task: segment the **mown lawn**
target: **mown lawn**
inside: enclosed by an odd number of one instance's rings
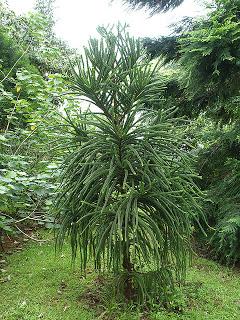
[[[83,320],[106,319],[133,320],[141,319],[160,320],[174,319],[209,320],[240,320],[240,273],[202,258],[195,259],[192,266],[189,270],[185,290],[185,299],[182,295],[176,296],[171,309],[178,312],[163,311],[157,305],[149,315],[117,304],[111,293],[107,291],[98,299],[96,293],[98,289],[100,280],[90,269],[86,278],[81,276],[76,266],[74,270],[71,266],[71,259],[69,247],[64,248],[64,253],[55,257],[54,245],[51,241],[41,245],[33,242],[27,245],[24,250],[1,258],[0,291],[0,320],[35,320],[39,319],[50,320]]]

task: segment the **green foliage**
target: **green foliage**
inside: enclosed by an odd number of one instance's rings
[[[167,11],[171,9],[173,9],[178,6],[184,1],[182,0],[125,0],[126,3],[130,4],[131,7],[139,9],[140,8],[147,8],[151,13],[152,14],[158,13],[162,11],[166,12]]]
[[[147,51],[150,55],[151,59],[153,59],[161,55],[163,56],[164,62],[164,63],[168,63],[173,60],[177,60],[179,57],[179,48],[178,50],[179,45],[177,36],[173,35],[174,36],[161,36],[163,37],[157,39],[145,38],[142,40],[143,44]]]
[[[240,45],[240,24],[239,19],[240,1],[220,0],[216,2],[216,8],[209,13],[208,17],[197,23],[195,28],[180,38],[181,50],[182,56],[179,63],[183,66],[183,84],[190,96],[197,97],[204,95],[207,100],[213,102],[219,99],[226,99],[235,95],[239,94],[239,85],[238,80],[240,73],[240,61],[239,59],[240,53],[239,49]],[[222,113],[226,111],[223,105]]]
[[[24,67],[27,69],[34,69],[34,67],[30,66],[30,62],[28,57],[24,56],[24,53],[10,37],[6,32],[6,31],[2,26],[0,29],[0,44],[1,66],[1,80],[4,79],[7,74],[7,71],[11,70],[11,73],[8,74],[9,77],[13,76],[16,71],[16,69],[20,67]]]
[[[233,120],[235,115],[233,99],[239,97],[239,82],[238,80],[240,72],[239,51],[240,38],[239,17],[240,4],[238,0],[232,1],[224,0],[214,1],[207,16],[200,19],[184,19],[177,24],[172,26],[173,32],[171,36],[154,39],[143,39],[144,44],[152,58],[161,55],[165,63],[171,63],[166,67],[173,71],[172,81],[169,83],[167,78],[166,86],[174,90],[167,93],[167,101],[169,97],[171,105],[173,97],[175,103],[179,108],[179,113],[192,117],[199,115],[202,111],[206,112],[215,119],[227,122]]]
[[[240,75],[240,30],[239,19],[240,1],[216,0],[211,6],[206,17],[198,19],[182,22],[174,27],[173,37],[165,37],[155,40],[145,40],[145,45],[152,58],[160,54],[165,61],[164,72],[165,76],[163,80],[165,87],[163,94],[165,107],[172,105],[178,106],[177,115],[184,115],[193,120],[188,135],[189,140],[198,147],[198,163],[197,168],[203,179],[198,184],[203,190],[207,190],[210,201],[205,206],[205,212],[209,223],[215,230],[213,235],[210,228],[207,232],[212,240],[204,243],[212,248],[212,256],[219,259],[225,263],[233,264],[239,262],[239,198],[236,193],[239,189],[239,124],[240,114],[239,101],[240,89],[238,80]],[[229,189],[234,180],[235,185]],[[153,108],[159,108],[156,104]],[[195,129],[191,130],[195,125]]]
[[[3,216],[4,222],[12,231],[18,231],[18,222],[27,221],[43,222],[46,225],[49,221],[45,214],[51,205],[51,199],[55,193],[56,185],[56,179],[58,175],[58,164],[54,163],[50,163],[49,159],[41,157],[41,153],[36,150],[25,150],[31,148],[31,144],[39,143],[38,137],[31,135],[31,142],[26,142],[29,135],[28,131],[19,130],[18,131],[20,143],[13,132],[8,132],[1,141],[0,156],[1,163],[0,174],[0,191],[1,195],[0,206],[1,215]],[[7,228],[2,228],[5,234]],[[22,140],[26,139],[23,145]],[[21,151],[19,155],[18,150]]]
[[[56,0],[36,0],[35,3],[35,10],[38,12],[47,19],[48,35],[48,36],[53,37],[55,36],[53,32],[53,28],[55,24],[54,13],[54,5]]]
[[[156,66],[154,68],[141,47],[140,42],[130,37],[123,27],[118,26],[116,35],[110,30],[100,29],[101,40],[91,39],[83,57],[74,61],[70,77],[72,89],[78,96],[94,105],[99,111],[88,111],[79,116],[78,122],[80,125],[76,131],[77,140],[81,142],[65,161],[65,169],[57,205],[61,226],[58,236],[58,244],[62,245],[65,237],[70,236],[74,260],[78,251],[82,270],[86,271],[88,259],[93,258],[97,271],[106,270],[119,274],[126,298],[145,301],[151,299],[163,302],[174,289],[175,278],[181,283],[184,279],[189,251],[189,240],[191,232],[191,221],[198,218],[199,207],[197,203],[198,189],[193,181],[195,175],[191,168],[192,160],[184,149],[187,143],[182,136],[182,127],[178,126],[179,120],[172,117],[172,111],[152,111],[144,106],[158,101],[162,86]]]
[[[224,167],[222,171],[224,177],[219,182],[212,183],[210,191],[211,198],[213,201],[213,212],[212,214],[215,218],[215,226],[216,230],[213,235],[211,240],[211,244],[216,257],[222,262],[233,265],[240,260],[240,188],[240,159],[227,158],[223,164]]]
[[[208,224],[216,231],[208,230],[209,238],[204,240],[205,244],[207,240],[212,250],[211,255],[215,258],[219,259],[222,263],[233,264],[237,263],[240,259],[239,254],[240,227],[239,226],[239,195],[240,181],[239,176],[240,168],[239,153],[240,155],[239,132],[239,127],[238,122],[222,126],[218,125],[211,120],[202,117],[195,129],[195,133],[190,133],[195,137],[196,141],[201,147],[198,152],[198,169],[202,177],[200,184],[202,189],[208,190],[208,196],[210,201],[206,204],[205,208]]]
[[[11,111],[12,107],[17,99],[18,94],[15,87],[15,79],[18,68],[23,68],[29,72],[34,73],[38,73],[37,68],[31,64],[29,58],[26,54],[26,52],[22,50],[10,36],[6,30],[2,26],[0,29],[0,57],[1,55],[0,64],[0,90],[1,94],[0,99],[1,103],[0,110],[0,128],[3,129],[7,124],[7,116],[9,111]]]
[[[65,42],[57,38],[53,31],[54,23],[53,13],[54,9],[53,6],[53,1],[42,1],[38,0],[36,4],[36,12],[31,12],[25,15],[19,16],[9,9],[0,0],[0,6],[1,10],[0,17],[0,21],[3,27],[17,47],[21,49],[32,63],[36,66],[44,77],[47,73],[64,73],[68,64],[68,59],[75,51],[74,49],[70,49]]]
[[[0,135],[1,182],[2,194],[0,205],[0,209],[3,215],[9,215],[16,220],[25,218],[36,221],[40,218],[40,222],[45,220],[45,224],[49,225],[49,217],[45,217],[45,212],[49,211],[50,204],[56,188],[56,181],[58,174],[58,167],[64,152],[58,148],[59,143],[55,140],[62,136],[62,142],[66,140],[69,132],[58,125],[62,119],[56,107],[63,101],[61,95],[65,87],[64,80],[61,74],[50,75],[48,81],[44,80],[40,74],[33,74],[28,71],[20,68],[17,72],[16,87],[18,91],[18,96],[15,101],[13,95],[5,94],[11,103],[11,110],[4,109],[7,114],[7,122],[2,135]],[[69,98],[66,94],[65,101]]]
[[[219,216],[219,222],[216,227],[216,231],[213,236],[211,240],[212,245],[217,259],[222,262],[231,265],[233,265],[240,260],[240,219],[239,210],[240,210],[239,206],[229,204],[222,207]]]
[[[0,227],[1,233],[2,233],[2,231],[8,234],[10,234],[14,233],[14,229],[10,226],[13,221],[14,223],[14,219],[12,218],[7,217],[3,216],[0,216]],[[0,193],[1,195],[5,193],[6,191],[3,186],[0,186]],[[0,243],[1,245],[1,240],[2,234],[1,234],[0,233]]]
[[[57,184],[58,168],[65,151],[59,148],[59,142],[55,141],[62,138],[62,142],[68,139],[69,133],[65,126],[59,109],[64,107],[74,109],[75,105],[70,99],[70,95],[65,93],[67,89],[65,76],[59,73],[47,74],[46,71],[61,69],[55,66],[54,58],[60,62],[63,55],[62,47],[57,47],[57,38],[55,43],[56,47],[50,45],[51,39],[46,36],[51,27],[41,14],[30,14],[26,16],[17,16],[0,2],[1,10],[0,50],[1,56],[0,99],[1,103],[0,114],[0,171],[1,179],[0,186],[1,198],[0,203],[1,219],[0,234],[18,230],[22,223],[32,221],[50,227],[54,227],[53,218],[49,212]],[[43,69],[39,59],[44,60],[47,67]],[[49,51],[48,44],[51,48]]]

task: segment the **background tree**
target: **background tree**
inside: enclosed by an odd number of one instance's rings
[[[56,73],[56,69],[63,72],[62,68],[53,61],[57,57],[65,57],[62,51],[57,46],[51,50],[45,46],[48,40],[44,40],[47,36],[47,27],[43,17],[38,14],[32,14],[25,16],[17,16],[0,1],[0,18],[1,22],[0,33],[0,51],[1,55],[0,68],[0,163],[0,192],[1,196],[0,203],[0,241],[2,233],[17,233],[22,223],[32,221],[53,227],[53,218],[49,211],[56,184],[56,178],[58,174],[58,165],[65,152],[58,149],[57,138],[68,139],[69,133],[59,113],[59,107],[75,108],[68,94],[62,95],[67,90],[65,76],[60,73]],[[34,54],[38,51],[38,57],[45,61],[44,66]],[[39,50],[33,46],[37,45]],[[61,130],[58,129],[61,123]]]
[[[178,114],[187,116],[192,122],[193,131],[189,133],[189,138],[199,147],[198,160],[198,169],[203,178],[200,184],[203,189],[207,190],[212,203],[207,205],[205,209],[208,216],[208,221],[211,226],[217,229],[215,233],[208,231],[209,235],[208,243],[212,251],[212,256],[219,258],[223,261],[233,263],[239,261],[240,226],[239,211],[239,198],[235,191],[240,189],[237,185],[239,170],[239,156],[240,152],[239,135],[239,100],[240,88],[238,79],[240,70],[239,65],[239,19],[240,5],[239,1],[218,0],[212,4],[207,16],[196,20],[192,19],[190,24],[181,23],[175,30],[173,36],[156,40],[145,40],[145,46],[152,57],[162,55],[164,62],[165,84],[164,97],[166,106],[173,105],[178,106]]]
[[[199,151],[199,171],[203,178],[202,187],[207,189],[213,204],[206,206],[209,222],[216,230],[210,243],[214,256],[228,263],[234,263],[239,261],[240,232],[240,217],[238,192],[239,188],[239,156],[240,152],[239,133],[239,100],[240,88],[238,79],[240,74],[239,61],[239,48],[240,44],[239,37],[239,23],[240,1],[218,0],[206,18],[197,22],[192,30],[179,38],[181,56],[179,63],[182,72],[180,80],[181,85],[192,107],[193,113],[198,114],[204,109],[206,115],[213,120],[212,133],[207,142],[204,129],[202,134],[203,144],[208,147]]]
[[[45,19],[47,19],[48,32],[48,36],[53,37],[54,37],[54,35],[53,28],[55,24],[54,13],[54,5],[56,1],[57,0],[36,0],[35,5],[35,10],[45,17]]]
[[[126,3],[131,4],[129,5],[133,8],[141,9],[139,8],[145,8],[149,10],[151,14],[159,13],[159,12],[163,11],[165,12],[171,9],[173,9],[180,5],[183,1],[184,0],[125,0]]]

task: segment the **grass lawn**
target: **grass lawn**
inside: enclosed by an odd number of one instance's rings
[[[106,319],[133,320],[141,319],[158,320],[178,319],[203,320],[240,320],[240,273],[202,258],[195,259],[192,266],[189,270],[185,289],[185,299],[181,294],[173,304],[172,308],[181,306],[181,312],[175,313],[162,310],[157,306],[147,315],[123,306],[119,306],[113,298],[111,292],[105,291],[104,295],[98,300],[95,295],[97,284],[96,275],[90,269],[85,279],[80,274],[77,267],[71,269],[71,257],[69,247],[65,248],[63,254],[55,257],[54,245],[51,241],[41,245],[33,242],[25,246],[24,250],[1,258],[0,289],[0,320],[35,320],[39,319],[50,320],[83,320]]]

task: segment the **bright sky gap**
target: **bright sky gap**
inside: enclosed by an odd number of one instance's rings
[[[178,21],[185,16],[199,16],[204,14],[204,10],[203,1],[185,0],[181,6],[169,12],[155,15],[151,18],[146,10],[131,10],[120,0],[113,1],[109,0],[56,0],[55,8],[55,17],[57,21],[55,29],[57,36],[68,42],[71,47],[79,48],[85,45],[90,36],[96,35],[96,27],[99,25],[111,25],[118,22],[129,24],[129,30],[134,36],[141,37],[157,37],[161,35],[166,35],[170,33],[169,25]],[[34,9],[34,0],[8,0],[9,7],[19,14],[23,14]]]

